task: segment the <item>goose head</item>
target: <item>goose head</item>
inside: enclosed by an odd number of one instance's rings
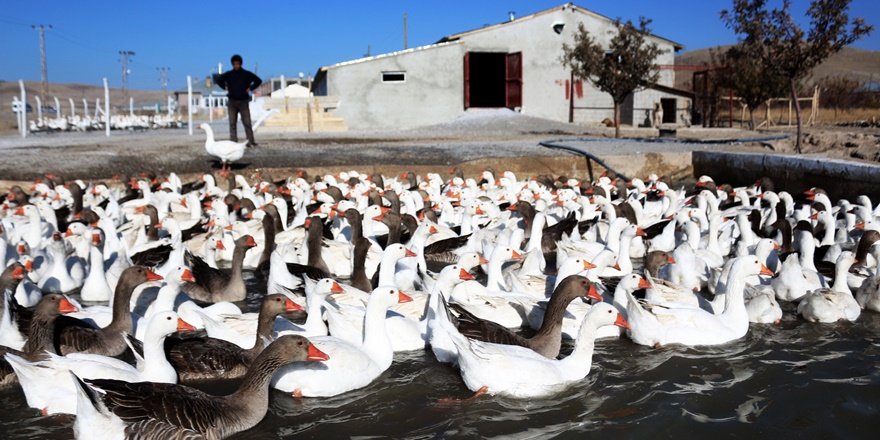
[[[618,287],[623,289],[627,292],[632,293],[640,289],[647,289],[652,287],[651,283],[641,276],[633,273],[623,277],[618,283]]]
[[[196,331],[196,328],[179,317],[177,313],[173,311],[163,311],[152,316],[147,324],[145,339],[159,339],[176,332]]]
[[[585,324],[588,322],[593,326],[593,329],[610,325],[614,325],[626,329],[630,328],[629,324],[613,305],[604,302],[593,305],[585,316]],[[582,328],[588,326],[584,324]]]
[[[261,306],[260,314],[266,316],[270,316],[274,317],[282,314],[296,312],[304,311],[303,307],[296,303],[286,296],[282,294],[272,294],[264,297]]]
[[[373,290],[368,301],[368,305],[375,302],[379,304],[384,308],[390,307],[397,304],[411,302],[412,299],[409,295],[393,286],[380,286]]]

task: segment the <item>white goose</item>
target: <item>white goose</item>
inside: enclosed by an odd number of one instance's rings
[[[330,360],[320,368],[310,368],[304,364],[291,364],[281,369],[272,379],[272,387],[299,397],[322,397],[333,396],[367,386],[388,368],[392,364],[393,352],[385,324],[385,315],[390,305],[411,301],[408,296],[394,287],[378,287],[371,293],[364,321],[364,338],[361,345],[356,345],[331,336],[321,336],[310,338],[311,342],[323,352],[330,356]]]
[[[462,377],[467,387],[476,393],[475,397],[482,394],[498,395],[522,399],[554,395],[586,377],[590,372],[597,328],[609,325],[615,325],[625,328],[629,325],[611,304],[601,303],[594,306],[587,314],[580,328],[573,352],[567,357],[561,360],[549,359],[526,347],[488,343],[469,339],[460,334],[451,322],[443,321],[443,325],[459,353],[458,360]]]
[[[880,312],[880,266],[875,266],[873,275],[865,279],[862,284],[857,290],[856,295],[856,300],[863,309],[870,310],[876,312]],[[871,250],[876,261],[880,261],[880,242],[873,244]]]
[[[222,167],[221,171],[222,175],[228,173],[229,163],[240,160],[244,154],[247,143],[245,142],[239,143],[227,140],[219,141],[215,141],[213,131],[210,125],[206,123],[203,123],[198,126],[206,132],[206,137],[205,148],[207,153],[220,159]]]
[[[797,312],[803,316],[807,321],[827,323],[834,322],[841,320],[855,321],[861,313],[861,307],[854,297],[847,283],[847,273],[855,261],[855,257],[853,253],[846,251],[841,253],[835,264],[835,273],[834,282],[831,288],[818,289],[807,294],[798,305]]]
[[[728,276],[724,310],[719,316],[698,308],[677,308],[656,306],[647,310],[628,293],[627,318],[632,326],[629,332],[630,338],[640,345],[655,346],[671,344],[680,344],[693,346],[722,344],[743,337],[748,331],[749,321],[743,298],[745,285],[745,277],[761,273],[773,275],[755,256],[746,256],[735,259]]]

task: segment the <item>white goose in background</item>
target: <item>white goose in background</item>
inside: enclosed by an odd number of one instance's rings
[[[807,321],[828,323],[842,320],[855,321],[861,313],[861,307],[854,297],[847,283],[847,273],[856,260],[853,253],[846,251],[841,253],[835,264],[835,275],[833,285],[829,288],[824,288],[812,291],[803,298],[798,305],[797,312],[803,316]]]
[[[68,269],[66,249],[66,245],[60,234],[56,232],[53,236],[53,239],[47,247],[48,261],[49,265],[46,272],[43,277],[39,280],[38,285],[43,292],[65,293],[70,292],[82,286],[82,279],[76,280]]]
[[[725,304],[724,311],[719,315],[697,308],[645,307],[628,293],[627,318],[631,325],[629,335],[632,340],[640,345],[655,346],[671,344],[681,344],[691,346],[722,344],[743,337],[748,331],[749,321],[744,302],[745,277],[761,273],[773,275],[755,256],[737,257],[730,270],[727,282],[727,290],[724,296]]]
[[[198,126],[206,132],[205,150],[211,155],[220,159],[222,167],[221,174],[228,174],[229,170],[229,163],[240,160],[244,154],[246,148],[247,142],[238,143],[229,140],[215,141],[213,130],[208,123],[203,123]]]
[[[624,328],[628,327],[627,322],[612,305],[605,303],[598,303],[588,312],[580,328],[573,352],[567,357],[561,360],[549,359],[526,347],[488,343],[469,339],[460,334],[451,322],[443,320],[441,324],[449,335],[458,352],[458,362],[464,382],[477,396],[482,394],[497,395],[522,399],[554,395],[586,377],[590,373],[597,328],[611,325],[616,325]]]
[[[367,386],[381,374],[390,367],[393,357],[393,351],[386,327],[385,316],[390,305],[409,301],[409,297],[392,286],[380,286],[371,293],[364,321],[364,338],[361,345],[356,345],[331,336],[319,336],[308,339],[331,359],[320,368],[310,368],[304,364],[291,364],[281,369],[272,379],[272,386],[277,389],[301,397],[326,397],[336,395]]]
[[[6,358],[17,374],[29,406],[41,410],[44,415],[61,413],[76,414],[76,385],[71,379],[69,372],[74,372],[78,377],[97,379],[111,379],[129,382],[177,383],[177,373],[165,356],[164,343],[166,336],[176,331],[195,330],[173,312],[164,312],[156,315],[151,319],[143,347],[144,351],[144,363],[138,368],[118,359],[99,355],[79,353],[71,353],[65,356],[59,356],[49,353],[49,359],[32,363],[12,354],[7,354]]]
[[[113,291],[110,287],[105,273],[103,252],[100,247],[102,239],[100,230],[92,231],[91,238],[91,245],[89,248],[89,270],[81,290],[81,298],[85,301],[99,302],[100,301],[109,301],[113,295]]]

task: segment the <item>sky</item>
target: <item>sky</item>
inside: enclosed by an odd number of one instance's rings
[[[118,51],[135,51],[130,68],[129,87],[137,89],[160,89],[158,67],[169,67],[169,89],[185,89],[187,74],[199,79],[216,70],[218,61],[228,70],[230,57],[234,52],[243,55],[246,67],[264,78],[280,75],[314,74],[320,66],[358,58],[370,51],[373,55],[403,49],[403,14],[407,14],[409,47],[431,44],[447,35],[505,21],[510,10],[521,16],[563,4],[564,0],[440,0],[352,0],[319,2],[214,0],[209,2],[152,0],[148,2],[69,0],[0,0],[0,80],[40,80],[39,33],[30,26],[38,23],[54,26],[46,34],[49,82],[72,82],[99,85],[105,76],[115,88],[122,83]],[[684,44],[685,51],[735,42],[736,37],[718,20],[719,11],[730,6],[730,0],[581,0],[574,3],[603,15],[636,21],[640,15],[653,19],[653,33]],[[880,0],[853,0],[850,15],[864,17],[868,23],[880,28]],[[862,49],[880,50],[880,29],[854,45]],[[802,17],[809,0],[792,0],[795,17]]]

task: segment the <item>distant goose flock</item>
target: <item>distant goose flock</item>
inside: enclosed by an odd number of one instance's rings
[[[31,133],[70,131],[84,132],[85,131],[104,130],[105,119],[101,116],[97,117],[74,115],[71,116],[43,117],[28,121],[28,128]],[[141,130],[165,128],[180,128],[185,126],[185,122],[175,115],[158,114],[154,115],[110,115],[110,129],[115,130]]]
[[[0,204],[0,345],[0,387],[21,387],[28,405],[44,414],[75,414],[74,433],[80,439],[152,438],[223,438],[254,427],[267,413],[271,387],[302,399],[341,395],[370,385],[395,362],[395,353],[428,350],[440,362],[453,365],[475,398],[484,395],[523,399],[551,396],[571,387],[586,386],[597,340],[618,339],[614,344],[712,346],[743,339],[752,324],[779,325],[784,310],[812,323],[856,321],[862,312],[880,312],[880,205],[865,196],[835,202],[819,187],[795,195],[778,189],[766,178],[744,187],[719,184],[703,175],[689,191],[653,175],[627,181],[607,174],[592,182],[561,176],[523,176],[488,169],[472,178],[453,168],[449,175],[404,173],[396,177],[352,171],[313,177],[301,170],[282,178],[264,172],[248,177],[230,172],[227,165],[241,158],[244,145],[215,140],[208,125],[206,151],[222,160],[221,179],[210,173],[185,183],[174,173],[162,177],[147,172],[119,182],[68,180],[50,173],[26,186],[13,186]],[[217,397],[186,385],[216,379],[236,380],[236,392]]]

